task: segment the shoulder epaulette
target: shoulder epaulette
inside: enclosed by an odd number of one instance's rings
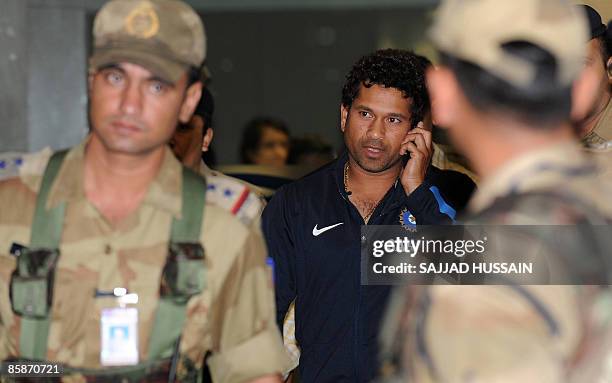
[[[262,200],[243,183],[223,175],[210,175],[206,177],[207,185],[207,192],[206,196],[207,202],[218,206],[226,210],[236,217],[246,225],[248,225],[260,215],[264,205]]]
[[[19,174],[19,169],[23,163],[23,153],[8,152],[10,153],[0,153],[0,180],[14,177]]]
[[[54,151],[47,147],[42,150],[37,152],[24,154],[21,158],[21,162],[20,166],[19,171],[20,176],[41,176],[44,172],[48,162]]]

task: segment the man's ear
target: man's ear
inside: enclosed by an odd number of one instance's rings
[[[207,152],[212,141],[214,133],[212,128],[208,128],[204,127],[206,130],[205,134],[204,134],[202,143],[202,147],[201,151],[203,152]]]
[[[612,86],[612,57],[610,57],[607,62],[607,73],[608,77],[609,85]]]
[[[596,72],[592,67],[586,66],[580,75],[574,83],[572,89],[572,102],[571,117],[573,121],[581,121],[593,107],[597,93],[597,88],[599,87],[600,81]]]
[[[445,128],[453,126],[457,117],[460,94],[461,96],[459,85],[455,76],[450,69],[443,67],[437,67],[433,68],[429,68],[426,73],[426,81],[431,100],[431,120],[438,126]]]
[[[202,83],[198,81],[193,84],[187,89],[185,98],[179,112],[179,121],[182,123],[187,123],[190,119],[201,97],[202,93]]]
[[[345,132],[346,123],[348,118],[349,110],[350,109],[343,105],[341,105],[340,108],[340,124],[341,124],[340,128],[343,133]]]

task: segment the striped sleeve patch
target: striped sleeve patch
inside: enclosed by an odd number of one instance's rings
[[[214,175],[212,176],[207,176],[207,202],[214,204],[228,211],[246,225],[248,225],[259,216],[263,208],[263,204],[259,198],[245,185],[228,177]]]

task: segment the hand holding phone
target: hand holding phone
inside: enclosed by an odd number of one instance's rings
[[[408,132],[400,148],[400,155],[409,154],[410,157],[403,170],[400,179],[406,193],[410,194],[423,182],[433,154],[433,149],[431,132],[423,128],[423,122],[419,122],[415,128]]]

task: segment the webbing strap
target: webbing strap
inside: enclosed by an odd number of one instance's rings
[[[150,338],[148,354],[148,359],[152,359],[167,358],[171,357],[174,351],[175,344],[181,333],[185,319],[185,304],[177,302],[171,299],[165,298],[159,298],[154,326]]]
[[[66,151],[61,151],[53,154],[48,163],[43,177],[41,186],[38,193],[31,233],[30,243],[29,247],[32,249],[40,248],[53,249],[58,249],[60,243],[63,225],[65,206],[64,202],[51,209],[47,210],[46,205],[49,193],[66,154]]]
[[[47,165],[38,194],[33,221],[31,229],[30,248],[59,249],[63,225],[65,207],[63,203],[51,209],[46,209],[47,198],[67,151],[61,151],[53,154]],[[19,345],[20,355],[25,358],[34,359],[46,359],[46,354],[50,321],[48,316],[41,319],[22,317],[21,322]]]
[[[34,359],[46,359],[47,344],[50,321],[48,317],[43,319],[38,319],[25,317],[21,317],[20,335],[19,344],[19,353],[23,358]]]
[[[37,200],[33,223],[30,248],[39,248],[58,249],[61,238],[65,208],[65,204],[61,204],[49,210],[46,209],[47,199],[51,188],[67,152],[63,151],[54,154],[50,159],[44,174]],[[205,204],[206,183],[204,179],[189,169],[183,167],[182,200],[182,210],[181,219],[173,219],[170,237],[170,243],[199,243]],[[185,318],[186,301],[182,303],[167,299],[160,299],[153,330],[151,334],[149,360],[153,360],[171,356],[176,342],[180,335]],[[22,358],[44,360],[46,355],[50,318],[36,319],[22,317],[20,335],[20,354]]]
[[[181,219],[174,219],[172,224],[170,241],[174,243],[199,243],[202,224],[202,220],[205,203],[206,193],[206,180],[188,168],[183,167],[182,178],[182,206]]]
[[[189,169],[183,167],[182,198],[182,210],[181,219],[174,219],[172,223],[170,243],[199,243],[206,196],[206,180]],[[153,328],[150,336],[148,358],[153,359],[162,358],[171,356],[181,333],[186,315],[186,306],[187,300],[177,301],[170,298],[160,297]]]

